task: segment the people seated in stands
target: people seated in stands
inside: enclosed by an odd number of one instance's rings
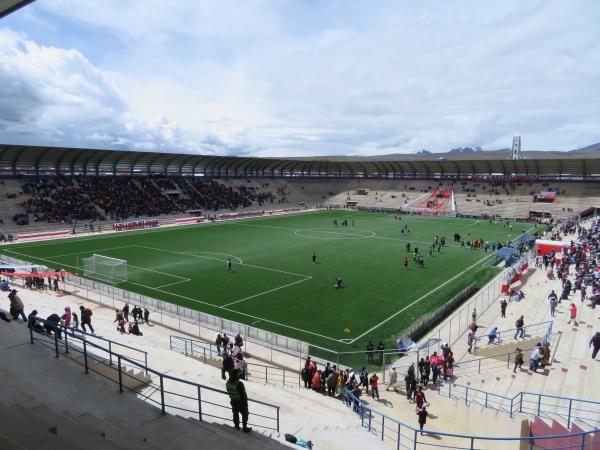
[[[261,206],[266,203],[273,203],[277,200],[273,192],[260,190],[254,186],[229,186],[213,180],[199,180],[194,178],[179,180],[165,178],[101,177],[82,177],[74,178],[59,176],[27,182],[23,186],[23,192],[32,196],[20,205],[38,222],[59,223],[63,222],[70,224],[78,220],[110,220],[117,221],[146,216],[181,213],[191,209],[200,209],[210,211],[233,210],[254,205]],[[18,214],[12,219],[18,224],[27,224]],[[185,195],[166,195],[165,190],[178,191]],[[282,192],[279,203],[288,202]],[[90,225],[90,231],[94,231],[94,227]]]

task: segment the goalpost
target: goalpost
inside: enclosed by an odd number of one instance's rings
[[[93,254],[92,256],[83,259],[83,265],[84,275],[109,280],[111,283],[116,284],[127,281],[128,279],[127,261],[122,259],[113,258],[97,254]]]

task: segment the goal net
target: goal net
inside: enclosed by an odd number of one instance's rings
[[[84,275],[85,275],[110,281],[113,283],[118,283],[127,281],[128,272],[127,267],[127,261],[120,259],[108,257],[101,255],[95,254],[91,256],[83,259],[83,263]]]

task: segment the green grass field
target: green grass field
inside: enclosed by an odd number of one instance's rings
[[[400,221],[392,215],[366,212],[322,211],[310,213],[102,235],[1,247],[1,252],[17,258],[73,271],[82,266],[81,259],[95,253],[128,261],[129,281],[118,285],[122,288],[306,341],[312,344],[340,351],[363,350],[368,340],[384,340],[386,348],[393,347],[396,337],[417,318],[431,311],[474,280],[481,286],[497,273],[493,258],[482,250],[470,250],[454,243],[452,237],[458,231],[466,240],[479,238],[494,241],[508,241],[532,226],[526,223],[514,223],[511,231],[499,224],[477,223],[472,219],[461,219],[403,216]],[[407,270],[402,263],[408,241],[425,255],[425,269],[420,269],[411,261]],[[430,258],[427,253],[435,235],[446,236],[446,247]],[[333,219],[348,219],[349,227],[334,227]],[[343,289],[334,289],[334,279],[339,276],[343,279]],[[227,273],[225,261],[232,257],[233,271]],[[410,234],[401,234],[400,227],[409,225]],[[314,251],[318,256],[316,265],[310,260]]]

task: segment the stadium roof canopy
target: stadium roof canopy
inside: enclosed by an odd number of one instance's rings
[[[4,17],[34,1],[35,0],[2,0],[0,3],[0,18]]]
[[[338,160],[333,157],[325,159],[286,159],[147,152],[11,145],[0,145],[0,172],[4,175],[49,175],[53,174],[116,175],[144,175],[149,174],[246,177],[259,176],[376,177],[390,178],[459,177],[510,175],[562,177],[569,179],[600,176],[600,158],[587,159],[581,158],[508,160],[504,159],[443,160],[421,159],[401,159],[345,158]]]

